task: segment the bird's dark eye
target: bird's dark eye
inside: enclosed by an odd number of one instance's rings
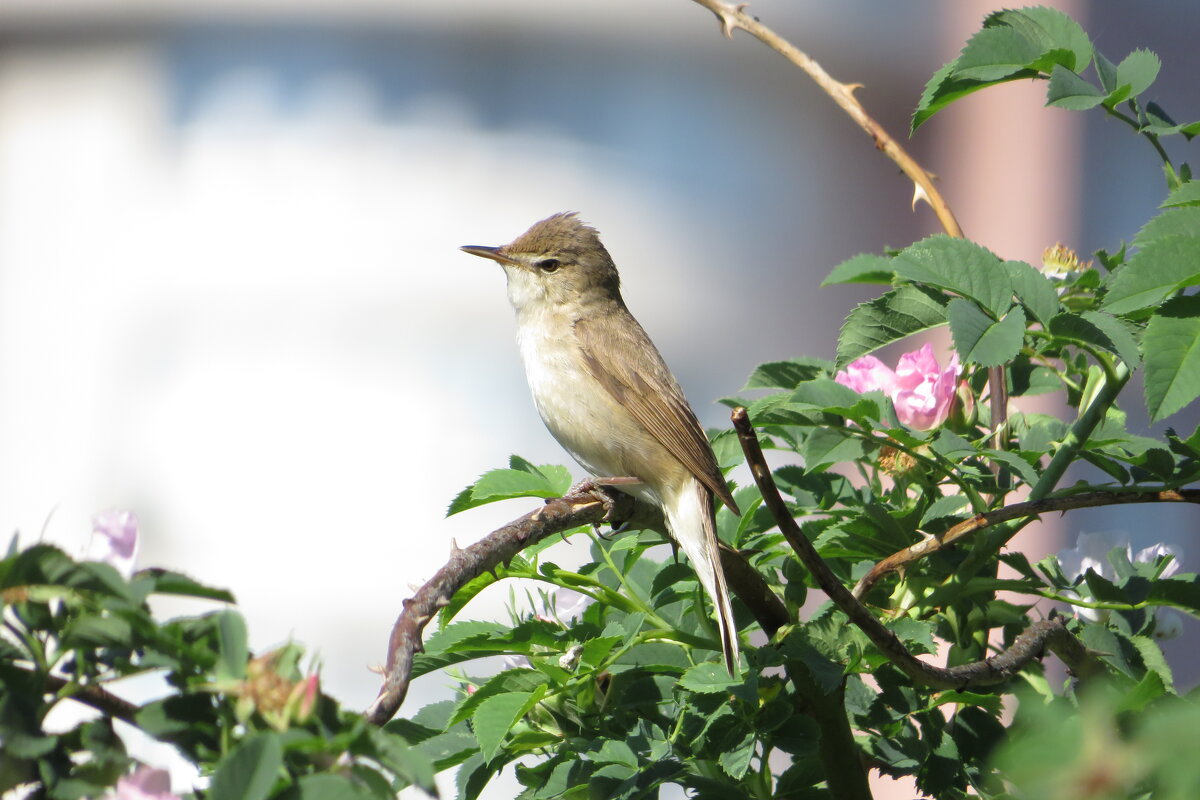
[[[545,258],[536,262],[536,266],[543,272],[550,273],[557,271],[561,265],[561,261],[556,258]]]

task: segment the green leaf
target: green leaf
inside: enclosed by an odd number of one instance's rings
[[[1086,110],[1101,104],[1105,99],[1105,93],[1074,72],[1059,65],[1055,65],[1050,76],[1047,93],[1047,105],[1072,110]]]
[[[212,778],[209,794],[215,800],[262,800],[267,797],[283,767],[283,749],[279,735],[266,731],[246,739],[220,761]]]
[[[1200,579],[1193,575],[1186,577],[1178,577],[1153,581],[1148,599],[1157,604],[1174,606],[1185,610],[1194,615],[1200,614]]]
[[[1019,353],[1024,337],[1026,322],[1021,306],[1015,306],[998,322],[994,321],[974,303],[960,298],[951,299],[947,309],[950,326],[956,349],[963,363],[973,363],[985,367],[998,366],[1012,360]]]
[[[829,362],[815,359],[796,359],[794,360],[771,362],[760,364],[749,377],[743,391],[766,388],[794,389],[802,382],[813,380],[824,375],[830,366]]]
[[[1168,209],[1153,217],[1138,231],[1132,243],[1136,247],[1141,248],[1155,241],[1175,236],[1183,236],[1196,237],[1200,231],[1200,207],[1190,206],[1182,206]]]
[[[903,279],[938,287],[975,300],[997,319],[1011,305],[1013,290],[1007,271],[998,257],[985,248],[967,240],[939,234],[929,237],[906,248],[893,261],[896,274]]]
[[[891,258],[875,254],[859,254],[837,265],[821,283],[822,287],[838,284],[859,283],[888,284],[892,282],[894,271]]]
[[[1137,367],[1141,358],[1138,342],[1132,330],[1130,324],[1109,314],[1097,311],[1083,311],[1081,317],[1101,331],[1112,345],[1104,347],[1119,357],[1132,369]]]
[[[1048,327],[1049,332],[1059,338],[1095,346],[1119,356],[1134,369],[1138,365],[1140,358],[1136,339],[1123,322],[1112,316],[1101,312],[1088,311],[1081,314],[1063,313],[1050,320]]]
[[[686,690],[703,694],[728,692],[732,687],[741,683],[740,679],[731,677],[723,664],[716,662],[704,662],[691,667],[680,677],[678,685]]]
[[[1050,64],[1055,63],[1078,72],[1083,72],[1091,61],[1094,52],[1090,39],[1078,22],[1059,10],[1042,6],[996,12],[985,19],[985,26],[1001,24],[1011,26],[1037,45],[1041,52],[1037,66],[1042,72],[1049,72]]]
[[[598,752],[593,755],[592,760],[597,763],[606,764],[611,763],[622,764],[636,769],[639,764],[637,756],[629,745],[625,741],[610,739],[604,741]]]
[[[465,695],[458,704],[446,724],[447,728],[472,717],[482,703],[491,697],[509,693],[530,693],[547,684],[549,680],[545,675],[533,669],[524,668],[506,670],[490,678],[478,687],[473,693]]]
[[[829,378],[820,378],[800,384],[791,396],[791,403],[822,410],[850,408],[858,402],[861,396],[853,390]]]
[[[944,301],[935,293],[917,286],[905,285],[870,302],[858,305],[847,318],[839,335],[837,350],[837,365],[840,369],[852,361],[890,343],[946,323]]]
[[[1143,712],[1145,707],[1158,700],[1166,693],[1166,687],[1161,676],[1155,672],[1147,671],[1140,681],[1129,690],[1121,700],[1117,710],[1124,712]]]
[[[813,642],[821,643],[819,639],[815,640],[810,636],[810,631],[803,627],[798,627],[791,630],[785,637],[780,649],[786,659],[797,661],[803,665],[820,688],[827,693],[833,693],[841,684],[846,673],[843,665],[816,647]]]
[[[557,465],[535,466],[515,455],[510,460],[511,468],[491,470],[483,475],[473,484],[462,491],[452,502],[447,511],[448,516],[489,503],[501,500],[523,497],[552,498],[562,496],[571,486],[570,472],[564,467]]]
[[[429,654],[435,654],[463,649],[464,643],[472,639],[485,639],[491,637],[497,638],[502,637],[511,630],[512,626],[496,622],[470,620],[451,624],[440,630],[428,638],[424,645],[424,651]]]
[[[988,86],[988,82],[963,78],[957,74],[956,62],[951,62],[938,69],[926,84],[910,122],[910,135],[916,132],[921,125],[944,107],[964,97]],[[1032,72],[1007,79],[1018,77],[1032,77]]]
[[[1193,180],[1183,184],[1170,193],[1168,197],[1163,203],[1161,207],[1166,208],[1171,207],[1192,206],[1196,206],[1200,205],[1200,181]]]
[[[229,591],[207,586],[198,582],[184,574],[168,570],[156,568],[139,571],[137,578],[148,576],[153,578],[153,592],[157,593],[206,599],[230,603],[235,603],[235,598]]]
[[[862,456],[864,447],[860,438],[837,429],[829,428],[815,428],[804,441],[802,452],[806,469],[817,473],[836,463],[853,461]]]
[[[1101,53],[1097,51],[1094,54],[1094,63],[1096,72],[1102,88],[1110,94],[1110,98],[1106,100],[1106,104],[1112,103],[1111,99],[1114,95],[1119,86],[1117,79],[1117,67]]]
[[[900,617],[888,622],[887,627],[906,644],[911,652],[929,654],[936,653],[938,648],[934,635],[936,626],[932,621],[918,620],[908,617]]]
[[[511,692],[499,694],[488,698],[477,708],[472,718],[473,728],[484,759],[489,762],[494,758],[508,733],[521,718],[540,701],[545,692],[545,685],[532,692]]]
[[[753,731],[746,733],[739,743],[732,747],[723,749],[717,761],[724,771],[732,778],[740,781],[745,775],[749,768],[756,750],[757,738]]]
[[[1039,477],[1037,471],[1026,461],[1014,453],[989,449],[984,452],[989,459],[1008,468],[1018,475],[1023,481],[1031,486],[1037,483]]]
[[[952,518],[957,520],[964,517],[959,512],[968,505],[968,500],[963,494],[941,496],[928,507],[922,517],[919,527],[925,528],[932,522],[947,518]]]
[[[1039,270],[1024,262],[1016,261],[1005,261],[1004,266],[1008,273],[1013,290],[1017,298],[1037,321],[1045,324],[1062,308],[1054,284]]]
[[[1170,235],[1163,238],[1157,238],[1143,245],[1113,277],[1102,305],[1104,310],[1113,314],[1127,314],[1158,305],[1180,289],[1200,283],[1200,236],[1188,235]],[[1167,212],[1199,210],[1188,207]]]
[[[347,776],[323,773],[302,776],[293,788],[284,795],[285,800],[373,800],[377,795]],[[221,800],[221,795],[212,794],[213,800]]]
[[[1160,59],[1154,52],[1143,49],[1136,49],[1127,56],[1116,68],[1116,81],[1118,88],[1129,87],[1127,97],[1135,97],[1145,91],[1155,80],[1159,72],[1161,65]]]
[[[245,677],[249,654],[246,624],[241,614],[228,609],[217,613],[215,620],[217,625],[218,637],[218,658],[215,668],[215,673],[218,680],[239,680]]]
[[[377,728],[368,728],[370,739],[375,751],[374,755],[382,765],[409,783],[418,786],[431,796],[437,796],[434,780],[434,766],[431,760],[421,751],[411,745],[401,737]]]
[[[1157,675],[1161,679],[1162,687],[1173,694],[1175,690],[1172,672],[1161,649],[1156,641],[1146,636],[1133,636],[1130,640],[1138,652],[1149,673]]]
[[[1056,64],[1076,72],[1083,72],[1094,54],[1086,33],[1073,19],[1054,9],[1036,7],[996,12],[987,18],[982,29],[971,38],[957,59],[938,70],[926,85],[913,117],[911,130],[915,132],[927,119],[953,101],[989,85],[1050,72]]]
[[[1021,76],[1039,56],[1040,51],[1037,45],[1019,32],[1009,27],[984,27],[972,36],[955,63],[955,77],[990,82],[995,82]]]
[[[1145,400],[1152,422],[1157,422],[1187,406],[1200,394],[1200,296],[1184,296],[1166,303],[1147,325],[1143,341],[1145,368]]]
[[[86,614],[69,621],[63,633],[64,639],[74,646],[82,645],[89,647],[117,647],[124,648],[132,645],[132,627],[126,619],[120,617]]]

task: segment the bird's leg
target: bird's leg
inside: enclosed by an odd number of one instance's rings
[[[616,487],[634,485],[642,483],[641,479],[629,476],[618,476],[614,477],[589,477],[577,483],[570,488],[568,494],[590,494],[603,504],[605,512],[603,520],[613,526],[615,508],[612,498],[601,488],[611,486]],[[628,524],[628,519],[613,527],[610,532],[610,536],[623,532]],[[597,536],[608,540],[600,531],[598,522],[594,526]]]

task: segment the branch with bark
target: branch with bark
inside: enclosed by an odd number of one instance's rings
[[[955,525],[941,535],[935,535],[891,555],[875,564],[868,573],[861,578],[852,593],[859,600],[885,575],[902,569],[916,561],[953,544],[961,538],[1010,520],[1029,518],[1052,512],[1063,512],[1074,509],[1112,505],[1169,502],[1200,503],[1200,490],[1190,489],[1173,490],[1121,491],[1093,491],[1013,504],[996,510],[976,515]]]
[[[1062,618],[1053,618],[1037,622],[1019,636],[1007,650],[995,656],[979,661],[947,668],[929,664],[916,658],[893,632],[884,626],[833,573],[801,530],[779,492],[745,408],[739,407],[733,410],[731,418],[756,484],[780,531],[823,591],[893,664],[914,680],[937,689],[961,689],[994,685],[1009,680],[1028,663],[1048,650],[1054,652],[1078,678],[1085,678],[1100,673],[1104,667],[1066,627]]]
[[[746,11],[747,3],[733,5],[717,0],[692,0],[713,13],[718,19],[723,35],[730,39],[734,30],[741,29],[753,36],[807,74],[873,141],[876,148],[896,164],[914,184],[913,206],[921,199],[929,204],[946,233],[952,237],[963,238],[964,234],[953,212],[935,185],[932,174],[926,171],[865,109],[853,93],[862,85],[843,83],[833,78],[815,60]],[[989,368],[989,405],[994,431],[994,448],[1003,449],[1006,427],[1008,395],[1003,366]]]
[[[446,564],[410,598],[406,599],[390,635],[382,685],[377,697],[363,714],[372,724],[382,725],[393,717],[405,698],[411,678],[415,654],[422,651],[422,633],[438,612],[447,605],[454,594],[471,580],[509,561],[522,550],[548,537],[585,525],[618,520],[631,529],[666,531],[660,510],[610,487],[590,484],[587,488],[547,501],[545,505],[497,529],[475,544],[463,549],[454,546]],[[722,545],[721,558],[730,588],[747,606],[768,636],[791,621],[786,608],[758,572],[734,549]]]

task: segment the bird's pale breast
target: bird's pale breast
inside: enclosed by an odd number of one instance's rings
[[[594,475],[599,477],[630,476],[642,479],[652,500],[658,500],[657,487],[679,478],[686,470],[648,431],[605,390],[585,365],[569,319],[555,309],[537,315],[538,319],[523,319],[518,327],[518,341],[529,385],[539,414],[554,437],[576,460]]]

